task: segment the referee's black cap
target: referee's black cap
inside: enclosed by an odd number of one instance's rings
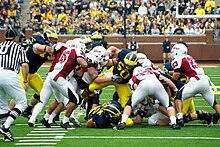
[[[10,28],[11,29],[7,29],[5,33],[5,38],[8,39],[12,39],[16,37],[17,37],[17,35],[16,31]]]

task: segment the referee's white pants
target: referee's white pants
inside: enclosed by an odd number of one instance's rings
[[[16,72],[9,70],[0,69],[0,114],[2,114],[7,113],[9,109],[8,108],[8,104],[7,95],[9,95],[13,100],[14,98],[15,104],[15,108],[19,109],[22,113],[24,111],[27,106],[27,102],[25,90],[22,87],[20,81],[20,79]]]

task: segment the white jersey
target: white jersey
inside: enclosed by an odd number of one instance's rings
[[[184,85],[182,92],[182,97],[181,95],[182,100],[184,100],[196,95],[197,94],[201,94],[206,100],[209,104],[211,106],[213,106],[214,102],[214,94],[211,88],[210,89],[209,77],[204,74],[204,70],[200,67],[199,66],[194,59],[189,55],[184,56],[175,58],[172,62],[172,66],[175,72],[180,72],[188,77],[189,81],[186,85]]]
[[[196,62],[190,55],[185,55],[187,56],[181,56],[174,59],[171,64],[175,72],[176,71],[177,71],[181,69],[181,73],[188,77],[189,79],[193,77],[197,79],[199,79],[199,76],[203,76],[204,74],[204,70],[200,67],[199,66]]]
[[[85,54],[84,51],[80,50],[81,49],[72,48],[68,48],[64,51],[63,52],[58,61],[54,67],[54,69],[50,74],[49,72],[49,77],[55,80],[55,81],[60,77],[62,77],[66,79],[66,78],[70,73],[70,72],[75,70],[75,69],[78,64],[76,59],[79,57],[85,58]]]
[[[151,70],[147,70],[142,67],[136,67],[134,70],[133,77],[130,79],[129,83],[131,86],[131,88],[136,86],[133,85],[137,85],[137,87],[132,95],[131,99],[132,107],[133,108],[139,103],[144,100],[145,97],[150,96],[155,96],[167,109],[169,106],[169,97],[160,81],[156,77],[160,75],[159,74]]]

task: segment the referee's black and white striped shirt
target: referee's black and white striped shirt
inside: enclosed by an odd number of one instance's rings
[[[20,65],[23,63],[28,63],[28,58],[27,60],[26,52],[21,45],[18,44],[12,41],[5,41],[0,43],[0,68],[11,70],[12,70],[18,73],[20,68]]]

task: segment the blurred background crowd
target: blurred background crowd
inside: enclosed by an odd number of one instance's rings
[[[21,35],[25,35],[25,29],[31,29],[35,32],[42,32],[49,27],[53,27],[60,34],[91,34],[96,31],[97,31],[105,35],[108,34],[124,34],[125,31],[124,26],[124,10],[126,6],[126,34],[131,34],[142,35],[146,34],[159,35],[163,34],[167,35],[178,34],[204,34],[207,29],[211,29],[220,28],[220,19],[212,18],[176,18],[176,14],[183,15],[198,15],[213,14],[220,15],[220,7],[216,4],[215,0],[179,0],[178,13],[175,0],[126,0],[126,5],[124,5],[124,0],[29,0],[29,18],[23,20],[21,14],[22,14],[21,5],[25,2],[22,0],[0,0],[0,28],[6,28],[9,24],[15,28]],[[20,26],[22,21],[25,21],[24,26]]]

